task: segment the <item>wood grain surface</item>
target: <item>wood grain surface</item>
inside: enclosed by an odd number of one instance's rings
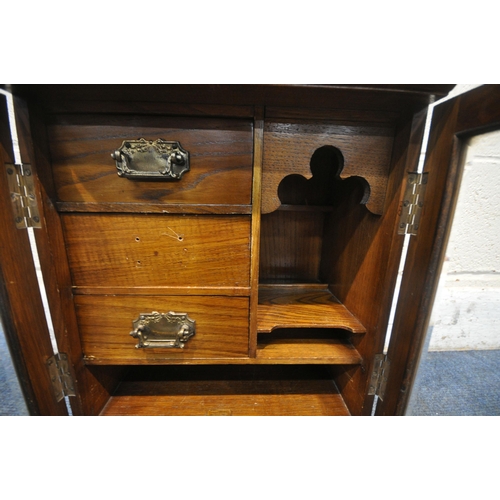
[[[87,362],[105,364],[138,364],[180,362],[187,362],[192,359],[248,357],[248,329],[249,299],[241,297],[230,298],[226,297],[194,296],[185,297],[175,296],[125,296],[75,296],[75,302],[84,354]],[[132,322],[138,318],[141,313],[150,313],[154,311],[165,313],[170,312],[185,313],[196,322],[196,334],[186,344],[184,348],[134,348],[138,341],[129,335],[133,327]]]
[[[251,199],[253,142],[252,123],[248,120],[182,117],[103,115],[56,115],[48,127],[49,143],[57,196],[57,201],[102,203],[113,202],[187,204],[212,204],[249,205]],[[122,146],[122,141],[140,138],[151,140],[179,141],[181,145],[190,155],[190,170],[178,181],[149,181],[131,180],[117,176],[116,163],[109,155]]]
[[[261,286],[259,293],[258,320],[258,333],[270,332],[278,328],[295,328],[300,327],[309,328],[340,328],[355,333],[365,333],[366,329],[329,291],[324,284],[322,288],[309,287],[301,285],[293,286],[276,286]]]
[[[322,246],[323,226],[324,217],[322,211],[284,211],[278,210],[270,214],[262,215],[260,241],[260,269],[259,274],[261,283],[299,283],[316,282],[320,280],[319,272]]]
[[[383,211],[393,145],[394,129],[385,127],[370,127],[342,126],[333,124],[281,123],[277,120],[266,124],[264,138],[264,147],[262,209],[263,214],[272,212],[279,207],[278,186],[284,177],[293,174],[300,175],[307,179],[311,178],[310,160],[316,150],[324,146],[332,146],[340,150],[344,158],[344,165],[341,175],[342,180],[351,176],[361,176],[370,184],[370,196],[365,206],[373,213],[380,215]]]
[[[107,112],[106,104],[135,102],[160,104],[171,103],[189,104],[194,107],[204,104],[248,106],[257,105],[292,107],[299,106],[303,107],[325,109],[375,110],[380,113],[388,111],[418,111],[430,103],[431,95],[444,95],[452,89],[454,84],[429,85],[425,84],[395,85],[377,84],[373,85],[361,84],[339,85],[324,84],[302,85],[265,84],[261,85],[247,84],[228,85],[212,84],[149,84],[145,85],[129,84],[99,85],[20,85],[14,84],[13,91],[24,95],[32,101],[43,102],[47,109],[56,109],[65,110],[64,104],[69,101],[80,105],[80,109],[84,110],[93,105],[98,109],[97,104],[103,103],[102,111]]]
[[[306,364],[318,363],[335,364],[358,364],[362,362],[362,358],[352,344],[346,332],[331,329],[298,328],[292,329],[275,330],[271,333],[260,334],[257,350],[257,358],[263,360],[265,359],[276,362]]]
[[[250,274],[250,216],[174,216],[132,215],[64,214],[62,218],[69,260],[73,278],[73,285],[79,287],[92,287],[217,286],[249,287]]]
[[[260,367],[212,367],[166,367],[184,369],[163,371],[152,377],[135,380],[125,381],[103,411],[102,415],[177,415],[210,416],[299,416],[350,415],[327,371],[322,367],[316,366],[292,367],[282,366]]]
[[[59,212],[66,212],[70,213],[74,212],[93,213],[139,213],[178,214],[197,214],[201,215],[208,214],[252,214],[252,205],[193,204],[155,203],[132,203],[112,202],[108,203],[74,202],[57,202],[56,206]]]
[[[253,177],[252,200],[252,220],[251,243],[251,259],[250,282],[251,289],[250,300],[250,322],[249,345],[249,356],[255,359],[257,344],[258,288],[261,269],[260,255],[261,235],[261,227],[262,164],[263,156],[264,112],[264,108],[257,108],[255,112],[254,135],[254,154]]]
[[[71,359],[78,390],[76,414],[99,414],[109,395],[114,393],[103,414],[180,415],[305,415],[370,414],[374,397],[366,395],[374,355],[382,352],[403,238],[397,235],[397,215],[406,171],[411,170],[422,138],[411,130],[414,115],[428,105],[433,93],[445,93],[451,86],[414,85],[210,85],[86,86],[29,85],[14,87],[28,98],[31,119],[25,111],[17,117],[23,131],[21,145],[43,184],[37,192],[44,226],[37,238],[58,342]],[[391,352],[393,369],[383,414],[400,413],[415,362],[433,284],[427,273],[435,273],[448,211],[437,217],[452,188],[446,181],[445,154],[433,153],[438,184],[431,179],[432,202],[423,221],[418,254],[423,257],[409,273],[408,299],[398,321]],[[2,253],[0,290],[18,354],[26,352],[23,375],[34,387],[47,382],[43,369],[36,368],[48,345],[36,302],[31,305],[33,281],[23,281],[23,267],[29,260],[8,230],[0,246]],[[180,182],[132,181],[118,177],[112,154],[124,139],[176,140],[191,153],[191,169]],[[292,174],[305,180],[313,177],[311,158],[322,145],[338,148],[343,159],[342,179],[360,175],[369,185],[369,197],[361,207],[356,192],[346,195],[342,206],[316,198],[309,207],[311,188],[305,200],[295,200],[298,193],[293,186],[280,200],[280,183]],[[197,321],[197,332],[183,350],[134,348],[137,340],[128,335],[138,314],[156,310],[186,312]],[[453,114],[457,127],[443,126],[438,149],[458,149],[448,143],[455,131],[468,135],[480,117],[497,117],[497,94],[464,104]],[[64,407],[50,409],[49,393],[30,391],[39,413],[64,413]],[[152,376],[140,375],[140,369],[156,370]],[[115,391],[125,369],[130,374]]]

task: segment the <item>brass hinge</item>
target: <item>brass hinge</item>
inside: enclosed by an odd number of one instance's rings
[[[13,205],[14,219],[17,228],[20,229],[31,227],[36,228],[41,228],[40,216],[34,189],[34,181],[30,164],[18,165],[20,164],[6,164],[6,168],[11,200]]]
[[[76,396],[74,385],[75,385],[69,368],[69,364],[67,354],[63,353],[59,353],[49,358],[46,362],[57,402],[61,401],[66,396]]]
[[[428,178],[428,173],[423,173],[409,172],[404,197],[402,203],[399,223],[398,234],[405,234],[416,235],[419,228],[422,211],[424,204],[424,199]]]
[[[374,359],[374,366],[370,380],[368,395],[375,395],[379,397],[379,399],[383,401],[384,396],[387,382],[390,365],[390,362],[385,354],[377,354]]]

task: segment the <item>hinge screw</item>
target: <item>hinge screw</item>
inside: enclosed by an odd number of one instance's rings
[[[12,168],[8,168],[7,171],[8,174],[11,175],[15,172],[13,170]]]
[[[24,172],[26,176],[31,176],[31,171],[30,169],[26,169],[25,172]]]
[[[33,216],[33,220],[35,223],[39,223],[40,219],[38,216],[35,216],[34,218]]]
[[[16,223],[21,223],[23,219],[20,217],[16,217],[15,220]]]

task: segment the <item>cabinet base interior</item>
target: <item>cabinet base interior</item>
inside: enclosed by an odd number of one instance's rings
[[[166,416],[221,416],[225,415],[242,416],[283,416],[287,415],[348,416],[349,412],[326,366],[304,365],[300,366],[204,366],[133,367],[102,411],[103,416],[137,415]]]

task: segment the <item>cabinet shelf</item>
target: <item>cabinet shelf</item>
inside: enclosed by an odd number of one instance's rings
[[[327,368],[323,366],[302,365],[300,366],[248,366],[230,367],[224,366],[192,367],[134,367],[111,398],[101,414],[107,416],[132,415],[189,415],[196,416],[213,415],[256,416],[263,415],[284,416],[288,415],[347,416],[349,412]]]
[[[325,329],[284,329],[259,335],[257,349],[257,358],[260,362],[265,360],[270,363],[291,364],[362,364],[362,357],[350,342],[350,334],[344,331]]]
[[[361,334],[366,333],[366,329],[346,307],[337,300],[324,284],[295,284],[293,285],[260,285],[259,290],[259,298],[257,320],[257,327],[258,333],[268,333],[280,328],[339,328],[355,334]]]

